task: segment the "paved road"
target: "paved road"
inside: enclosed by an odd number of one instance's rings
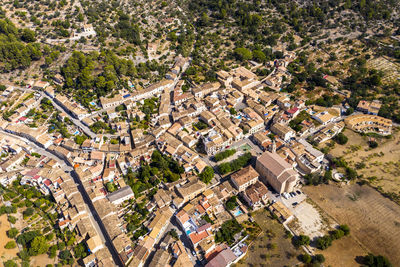
[[[92,132],[90,128],[85,125],[79,120],[70,115],[67,110],[66,110],[58,104],[52,98],[47,96],[43,91],[34,90],[30,88],[20,87],[12,86],[16,89],[27,92],[36,92],[41,94],[41,98],[40,99],[44,97],[48,98],[52,103],[55,108],[61,112],[65,112],[70,120],[72,121],[74,125],[75,125],[82,131],[92,139],[96,137],[96,133]]]
[[[186,234],[183,233],[177,221],[175,216],[172,216],[166,232],[172,229],[176,229],[179,237],[186,249],[187,254],[188,254],[190,259],[192,262],[193,266],[198,267],[202,266],[199,261],[198,258],[193,256],[192,254],[193,248],[190,241],[186,235]]]
[[[66,110],[55,102],[52,98],[48,97],[48,98],[52,103],[55,108],[61,112],[64,111],[67,115],[68,117],[73,123],[75,125],[88,136],[93,139],[97,136],[96,135],[90,128],[85,125],[79,120],[70,115],[67,110]],[[45,94],[43,92],[39,92],[43,95]]]
[[[35,144],[35,143],[25,138],[0,130],[0,133],[7,136],[17,139],[21,140],[22,141],[31,148],[38,153],[47,157],[55,160],[60,164],[61,168],[65,171],[72,171],[73,169],[72,167],[67,165],[64,161],[53,154]]]
[[[71,171],[70,174],[74,180],[80,193],[85,201],[86,209],[88,211],[89,217],[97,233],[101,239],[105,241],[106,246],[109,250],[112,256],[115,263],[119,266],[123,266],[118,254],[114,247],[102,221],[95,210],[92,202],[82,184],[81,181],[73,169],[69,162],[64,161],[64,160],[40,147],[34,143],[25,138],[0,130],[0,134],[1,133],[8,136],[16,138],[25,142],[29,146],[33,148],[37,153],[47,156],[59,162],[62,167],[64,171]]]

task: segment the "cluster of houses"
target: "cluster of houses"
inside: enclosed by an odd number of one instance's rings
[[[3,186],[7,186],[20,177],[21,185],[29,185],[36,188],[45,195],[51,195],[56,203],[58,215],[57,225],[62,230],[66,228],[77,233],[76,238],[76,243],[85,242],[89,250],[90,254],[83,260],[86,266],[94,266],[95,263],[98,266],[113,266],[115,265],[110,252],[96,230],[90,218],[90,213],[81,194],[75,182],[69,174],[65,172],[58,161],[42,155],[33,155],[34,150],[18,139],[4,135],[0,135],[0,140],[3,151],[9,153],[8,159],[2,162],[1,167],[4,172],[0,174],[0,181]]]
[[[342,110],[336,107],[326,108],[315,106],[306,106],[304,97],[293,99],[290,95],[279,92],[285,77],[290,76],[285,69],[296,56],[289,51],[283,58],[271,63],[275,70],[261,82],[255,73],[241,66],[229,71],[217,71],[217,81],[199,85],[187,84],[179,78],[191,61],[179,55],[164,80],[134,92],[125,90],[111,96],[100,98],[101,112],[90,114],[81,106],[65,96],[55,93],[49,83],[40,81],[32,85],[34,89],[41,90],[73,117],[88,126],[100,120],[114,130],[115,134],[94,134],[94,138],[88,138],[79,144],[71,138],[63,138],[59,133],[49,133],[47,125],[31,126],[23,122],[24,116],[39,103],[40,97],[25,99],[8,120],[0,120],[0,130],[23,137],[62,159],[75,168],[73,172],[84,191],[79,191],[74,181],[55,160],[44,157],[31,157],[23,141],[4,136],[0,140],[2,161],[0,165],[0,182],[5,185],[15,178],[14,171],[22,176],[21,182],[35,186],[45,194],[52,194],[58,205],[60,214],[59,227],[78,231],[81,241],[85,241],[92,253],[84,260],[85,266],[114,266],[110,253],[92,225],[88,208],[97,213],[112,244],[112,249],[117,252],[122,263],[134,266],[143,266],[149,262],[155,266],[165,266],[166,261],[172,266],[187,266],[192,263],[187,249],[181,242],[165,234],[171,219],[175,217],[183,233],[189,241],[191,250],[210,267],[231,265],[244,256],[248,247],[238,239],[233,246],[215,243],[214,235],[223,223],[232,219],[247,221],[247,206],[253,210],[267,206],[282,221],[290,220],[294,215],[280,202],[269,205],[269,195],[271,190],[280,194],[294,191],[300,180],[299,175],[310,174],[321,170],[324,154],[311,145],[325,142],[341,132],[345,126],[362,133],[373,132],[385,135],[391,134],[392,121],[377,116],[381,103],[361,101],[357,109],[364,113],[341,118]],[[185,172],[178,181],[169,183],[162,182],[146,207],[152,214],[145,223],[148,232],[133,244],[123,218],[127,211],[126,205],[134,196],[132,189],[123,178],[130,170],[137,171],[144,162],[150,162],[152,153],[156,149],[180,163]],[[209,159],[217,153],[234,146],[245,139],[249,139],[261,149],[262,153],[251,152],[257,157],[256,162],[229,175],[229,180],[208,187],[196,176],[206,168]],[[158,113],[145,115],[138,107],[148,98],[156,99]],[[241,197],[235,210],[229,210],[224,203],[234,195]],[[132,116],[138,121],[150,118],[145,128],[132,127]],[[19,97],[10,89],[6,89],[1,97]],[[300,116],[306,116],[299,123],[297,128],[290,123]],[[121,104],[129,119],[121,119]],[[107,112],[107,120],[103,117],[102,112]],[[21,168],[22,161],[29,168]],[[116,189],[109,191],[108,186]]]

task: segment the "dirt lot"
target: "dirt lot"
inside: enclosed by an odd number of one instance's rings
[[[31,257],[31,258],[30,262],[31,266],[46,266],[48,264],[55,264],[57,263],[55,259],[50,259],[47,254],[42,254],[37,256]]]
[[[291,243],[290,239],[285,238],[284,226],[269,217],[269,213],[264,210],[258,210],[253,216],[255,220],[260,226],[262,229],[262,233],[254,242],[250,247],[247,255],[235,266],[295,266],[298,262],[297,257],[301,252],[300,250],[296,250]]]
[[[343,146],[336,144],[335,148],[330,151],[331,154],[335,156],[343,156],[350,165],[356,169],[359,174],[363,174],[364,178],[370,182],[373,187],[381,187],[384,192],[388,192],[400,194],[400,133],[398,132],[393,135],[392,139],[384,139],[376,140],[380,145],[376,148],[371,150],[368,146],[368,137],[364,137],[350,130],[346,129],[344,133],[349,139],[346,145]],[[365,166],[361,168],[355,164],[364,162]]]
[[[326,260],[323,266],[341,266],[345,267],[356,266],[360,266],[356,261],[356,257],[361,256],[365,256],[367,253],[355,239],[350,236],[345,236],[339,240],[335,240],[332,244],[332,246],[322,252],[318,250],[315,252],[318,254],[323,254]]]
[[[4,247],[6,243],[12,240],[13,239],[8,238],[6,234],[6,230],[7,232],[10,228],[10,224],[7,220],[7,215],[4,215],[0,216],[0,237],[1,235],[0,242],[0,255],[1,259],[0,262],[0,266],[3,266],[3,262],[14,258],[17,257],[17,253],[19,252],[18,248],[10,249],[5,249]]]
[[[351,244],[351,242],[335,241],[333,246],[324,253],[329,258],[335,260],[335,255],[341,255],[341,258],[353,259],[352,263],[356,266],[355,257],[364,255],[363,250],[388,257],[392,263],[396,263],[400,262],[400,225],[400,206],[384,197],[374,189],[366,185],[362,186],[355,184],[353,185],[346,185],[341,188],[335,185],[322,185],[315,187],[304,187],[303,189],[315,203],[321,207],[327,214],[340,224],[345,224],[349,225],[351,232],[351,236],[356,243],[360,244],[359,249]],[[352,266],[345,264],[330,264],[333,266]]]

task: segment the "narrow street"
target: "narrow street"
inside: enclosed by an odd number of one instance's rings
[[[65,112],[70,120],[72,121],[74,125],[75,125],[88,136],[93,139],[94,138],[96,137],[96,133],[92,132],[90,128],[85,125],[79,120],[70,115],[67,110],[66,110],[54,101],[55,100],[49,97],[42,91],[34,90],[29,88],[19,87],[14,86],[14,88],[25,92],[36,92],[41,94],[41,99],[45,97],[49,99],[57,110],[61,112]]]
[[[90,219],[97,233],[101,239],[105,241],[105,245],[109,250],[112,256],[115,263],[119,266],[123,266],[118,254],[111,242],[111,238],[109,237],[104,225],[101,220],[94,208],[93,204],[90,199],[79,178],[70,164],[70,163],[63,160],[57,156],[49,152],[30,141],[25,138],[9,133],[0,130],[0,133],[23,141],[32,148],[38,153],[49,157],[57,161],[62,167],[63,171],[70,171],[70,175],[74,180],[77,186],[77,188],[81,194],[85,202]]]
[[[88,136],[93,139],[94,137],[95,139],[96,135],[90,128],[85,125],[79,120],[73,117],[69,114],[67,110],[66,110],[55,102],[53,98],[48,97],[48,98],[52,103],[55,108],[61,112],[65,112],[70,120],[72,121],[74,125],[75,125]],[[43,95],[45,94],[43,92],[39,92]]]

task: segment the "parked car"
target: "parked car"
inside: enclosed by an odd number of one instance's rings
[[[300,196],[301,192],[302,191],[297,190],[297,192],[296,190],[297,194],[299,194]]]
[[[296,202],[292,203],[293,206],[297,206],[298,204],[298,202]]]

